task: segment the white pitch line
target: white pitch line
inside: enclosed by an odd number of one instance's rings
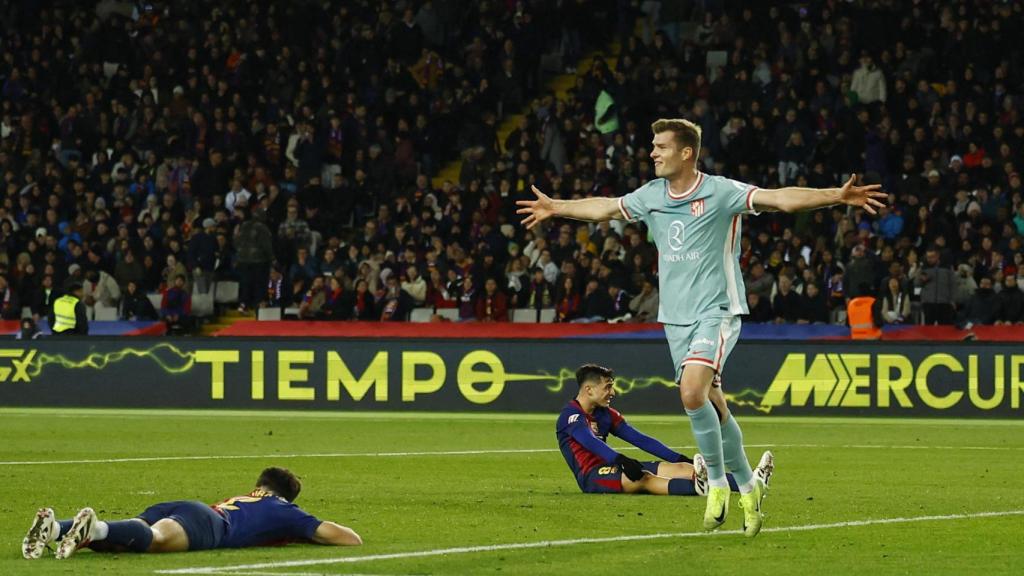
[[[37,461],[0,461],[0,466],[59,465],[80,464],[98,464],[179,461],[315,458],[391,457],[448,456],[554,453],[560,452],[560,449],[546,448],[536,449],[497,449],[434,451],[338,453],[280,454],[234,455],[195,455],[142,457]],[[999,451],[1024,451],[1024,447],[1004,446],[971,446],[887,445],[848,445],[810,444],[747,444],[746,448],[860,449],[954,450]],[[639,450],[631,446],[615,446],[620,450]],[[676,450],[696,448],[694,446],[677,446],[672,448]]]
[[[570,539],[462,547],[322,559],[272,562],[246,565],[201,567],[157,570],[156,574],[227,574],[240,571],[352,563],[486,552],[569,546],[573,545],[637,541],[672,538],[709,537],[741,534],[740,529],[715,532],[685,532]],[[1018,510],[982,512],[977,513],[872,519],[770,528],[762,529],[763,533],[811,531],[838,528],[878,525],[1000,517],[1024,515],[1024,509]]]

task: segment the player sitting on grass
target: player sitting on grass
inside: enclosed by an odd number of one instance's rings
[[[98,519],[94,510],[87,507],[79,511],[73,520],[56,521],[52,508],[40,508],[23,542],[23,556],[27,559],[39,559],[50,544],[57,543],[55,554],[58,559],[68,558],[81,548],[88,547],[96,551],[165,552],[193,551],[220,548],[240,548],[303,541],[326,545],[358,545],[362,543],[361,537],[349,528],[327,521],[321,521],[292,503],[301,490],[300,480],[287,469],[272,467],[262,471],[252,492],[244,496],[234,497],[212,506],[197,501],[176,501],[157,504],[148,508],[135,519],[105,522]]]
[[[659,441],[640,432],[628,424],[618,411],[609,406],[615,395],[613,370],[594,364],[586,364],[577,369],[576,376],[579,391],[575,399],[569,402],[560,414],[556,426],[556,433],[561,451],[582,491],[589,493],[645,493],[661,495],[706,495],[708,486],[708,467],[699,453],[692,460],[672,450]],[[640,462],[615,451],[605,442],[609,433],[661,459],[663,461]],[[771,452],[765,452],[755,472],[766,486],[773,472],[773,457]],[[737,491],[738,487],[732,475],[728,474],[727,479],[732,490]]]

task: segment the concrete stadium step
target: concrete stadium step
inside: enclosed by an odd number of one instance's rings
[[[621,44],[617,41],[609,44],[607,50],[593,51],[585,55],[577,62],[575,74],[560,74],[551,78],[545,85],[548,90],[554,92],[559,99],[564,99],[575,85],[577,77],[589,73],[595,57],[602,57],[612,71],[616,69],[621,48]],[[449,162],[443,166],[432,180],[433,187],[437,189],[447,180],[458,183],[462,164],[460,159]],[[516,127],[521,119],[530,108],[526,107],[522,113],[508,115],[500,125],[497,132],[499,143],[504,152],[504,141]]]
[[[229,327],[239,320],[250,320],[255,319],[255,314],[244,314],[233,308],[229,308],[221,314],[203,325],[200,334],[204,336],[212,336],[221,330]]]

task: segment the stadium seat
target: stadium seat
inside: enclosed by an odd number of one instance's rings
[[[21,318],[23,319],[32,317],[32,311],[31,307],[25,306],[21,308]]]
[[[282,319],[282,310],[278,307],[266,307],[264,308],[259,308],[257,312],[257,320],[262,321],[278,321]]]
[[[458,309],[454,308],[438,308],[435,313],[442,318],[451,321],[459,321],[459,313]]]
[[[555,308],[545,308],[540,310],[534,309],[517,309],[513,310],[512,321],[516,323],[549,323],[554,321],[555,315]]]
[[[97,303],[93,308],[95,321],[117,321],[119,318],[119,311],[117,307],[107,306]]]
[[[239,288],[238,282],[232,281],[221,281],[216,283],[214,291],[214,301],[218,304],[233,304],[238,302]]]
[[[161,308],[163,296],[160,292],[146,294],[156,311],[159,312]]]
[[[284,316],[282,317],[299,318],[300,308],[296,306],[292,306],[284,309],[282,314]]]
[[[410,320],[412,322],[417,322],[421,323],[430,321],[433,316],[434,312],[433,308],[427,307],[418,307],[420,308],[415,308],[411,311]]]
[[[191,301],[192,306],[191,308],[193,316],[202,318],[209,317],[214,315],[214,299],[212,293],[194,293],[192,294]]]

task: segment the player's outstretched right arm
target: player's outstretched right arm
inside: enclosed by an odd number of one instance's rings
[[[531,186],[537,200],[520,200],[515,203],[520,207],[516,213],[528,216],[521,222],[527,229],[531,229],[539,223],[553,217],[564,217],[584,221],[597,222],[620,218],[621,214],[617,198],[596,197],[573,200],[558,200],[548,197],[535,186]]]
[[[350,528],[328,521],[321,522],[313,536],[312,541],[317,544],[336,546],[354,546],[363,544],[360,536]]]

